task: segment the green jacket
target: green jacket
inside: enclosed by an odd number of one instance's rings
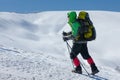
[[[78,31],[79,27],[81,27],[80,23],[76,21],[77,17],[77,16],[76,12],[72,11],[74,12],[70,12],[67,14],[69,19],[68,22],[68,23],[71,27],[72,31],[72,35],[76,38],[78,37]]]

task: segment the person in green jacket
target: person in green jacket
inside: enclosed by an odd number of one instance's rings
[[[76,73],[82,74],[82,70],[79,59],[78,59],[77,55],[80,53],[82,57],[86,60],[87,60],[87,61],[90,65],[92,73],[91,74],[93,75],[99,72],[98,68],[96,67],[95,63],[92,58],[89,54],[87,46],[87,41],[83,41],[81,36],[79,34],[79,30],[80,32],[81,25],[77,20],[77,16],[76,12],[72,11],[67,14],[68,18],[68,23],[70,26],[72,31],[70,32],[65,32],[61,33],[63,34],[63,40],[65,41],[69,40],[73,40],[73,44],[70,54],[70,58],[71,58],[73,62],[76,67],[75,66],[75,70],[72,71]]]

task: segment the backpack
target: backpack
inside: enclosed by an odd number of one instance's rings
[[[79,12],[79,13],[77,21],[81,24],[81,28],[79,29],[79,33],[82,39],[80,40],[87,41],[91,41],[96,39],[96,32],[95,27],[94,27],[92,22],[89,17],[89,14],[87,12],[83,11]]]

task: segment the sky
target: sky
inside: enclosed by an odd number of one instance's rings
[[[46,11],[59,11],[74,10],[102,10],[111,11],[115,11],[119,12],[120,11],[119,7],[120,9],[120,0],[0,0],[0,12],[10,12],[25,13],[37,12]]]

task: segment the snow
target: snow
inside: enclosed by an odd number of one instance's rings
[[[93,58],[100,71],[95,78],[90,78],[86,76],[86,73],[83,69],[83,75],[76,74],[70,72],[73,68],[67,49],[66,44],[62,39],[62,34],[61,36],[62,31],[70,31],[70,27],[67,23],[67,15],[66,15],[68,11],[45,11],[47,12],[34,13],[24,14],[5,12],[0,12],[0,65],[0,80],[118,80],[120,77],[120,53],[119,55],[120,50],[119,47],[120,47],[119,43],[120,39],[119,37],[120,31],[119,23],[120,19],[120,13],[118,12],[102,11],[88,11],[97,31],[97,39],[94,41],[88,43],[90,54]],[[78,56],[86,68],[88,72],[91,72],[89,66],[86,61],[82,59],[80,55]],[[69,42],[72,47],[72,43],[70,40]],[[78,10],[77,13],[79,12]]]

